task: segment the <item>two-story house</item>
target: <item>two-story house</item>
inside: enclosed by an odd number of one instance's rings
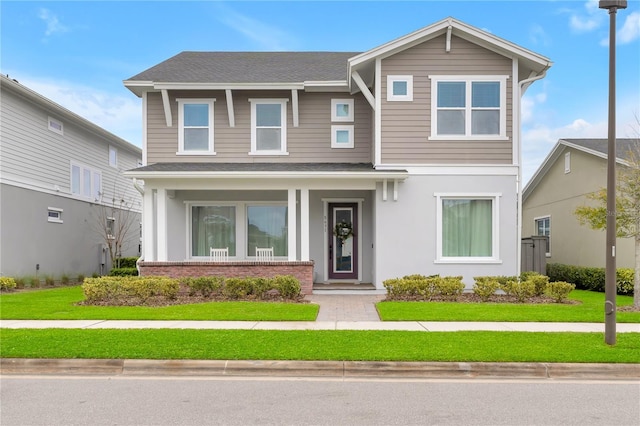
[[[144,120],[143,166],[125,174],[144,181],[142,273],[195,274],[231,273],[268,274],[300,271],[304,292],[311,292],[311,283],[370,283],[380,292],[386,279],[411,274],[461,275],[470,288],[476,275],[514,275],[519,268],[520,138],[520,98],[529,85],[544,76],[551,63],[549,59],[451,17],[365,52],[183,52],[125,81],[125,86],[142,99]],[[226,248],[229,258],[221,271],[209,258],[211,248]],[[274,248],[273,262],[256,262],[256,248]]]
[[[111,267],[108,246],[117,242],[118,255],[133,256],[139,254],[140,238],[141,195],[121,172],[141,164],[142,150],[3,74],[0,78],[0,275],[18,277],[50,277],[58,281],[64,274],[73,280],[80,274],[87,275],[107,273]]]

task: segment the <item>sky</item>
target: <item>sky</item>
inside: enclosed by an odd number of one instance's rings
[[[142,101],[123,86],[123,81],[183,51],[366,51],[450,16],[549,58],[554,64],[544,79],[533,84],[522,99],[523,122],[522,133],[524,182],[532,176],[558,140],[564,138],[607,138],[609,58],[609,16],[606,10],[598,9],[598,0],[476,1],[280,1],[22,1],[0,0],[0,72],[135,145],[142,146]],[[617,138],[638,137],[640,130],[640,0],[629,0],[627,9],[619,10],[616,16]]]

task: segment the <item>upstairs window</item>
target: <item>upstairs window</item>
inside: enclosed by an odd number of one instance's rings
[[[63,135],[63,124],[62,122],[51,117],[48,117],[48,129],[52,131],[61,135]]]
[[[413,75],[387,75],[387,101],[413,101]]]
[[[354,99],[331,99],[331,122],[354,122]]]
[[[70,179],[71,183],[71,192],[73,195],[94,201],[99,201],[102,194],[102,190],[101,186],[102,180],[101,172],[79,164],[71,163],[71,175]]]
[[[196,154],[214,155],[214,105],[215,99],[177,99],[178,103],[179,149],[178,154],[198,155]]]
[[[248,99],[251,103],[251,150],[250,155],[288,155],[286,143],[286,107],[287,99]]]
[[[431,99],[432,103],[432,134],[430,139],[506,139],[506,76],[430,76],[432,83]]]
[[[112,167],[117,168],[118,166],[118,153],[117,148],[110,146],[109,147],[109,165]]]

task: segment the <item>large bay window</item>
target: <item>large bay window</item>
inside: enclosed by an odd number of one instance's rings
[[[286,109],[287,99],[248,99],[251,104],[251,150],[250,155],[287,155],[286,135],[287,131],[286,122],[287,124]]]
[[[429,139],[476,139],[480,140],[497,139],[506,139],[506,76],[430,76],[431,82],[431,94],[432,114],[431,121],[432,133]]]
[[[287,256],[288,252],[288,227],[287,206],[257,205],[249,205],[247,208],[247,242],[248,256],[255,256],[256,248],[274,248],[274,256]]]
[[[229,255],[238,259],[252,259],[256,254],[256,248],[274,248],[274,256],[286,257],[288,253],[288,209],[287,204],[250,202],[216,203],[209,203],[187,204],[190,226],[190,237],[188,258],[209,257],[210,248],[229,248]]]
[[[178,103],[178,135],[179,149],[178,154],[184,154],[195,155],[199,154],[214,155],[214,103],[215,99],[177,99]]]
[[[446,262],[472,262],[499,261],[498,246],[498,204],[499,194],[462,195],[454,194],[436,194],[438,230],[437,241],[437,261]]]
[[[229,256],[236,256],[236,206],[191,206],[191,255],[195,257],[198,256],[209,256],[210,248],[229,248]]]

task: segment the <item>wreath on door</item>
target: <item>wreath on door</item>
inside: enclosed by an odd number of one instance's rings
[[[333,232],[335,236],[343,242],[350,238],[354,236],[353,228],[353,224],[345,221],[341,221],[335,225]]]

